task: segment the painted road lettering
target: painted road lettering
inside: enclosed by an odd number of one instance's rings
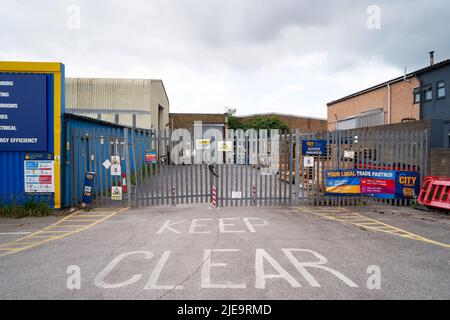
[[[183,233],[196,234],[208,234],[214,231],[213,226],[217,224],[220,233],[244,233],[246,232],[255,233],[258,228],[268,226],[268,222],[261,218],[250,217],[248,218],[221,218],[215,219],[211,218],[203,219],[192,219],[190,223],[186,220],[173,221],[169,220],[165,221],[156,233],[157,235],[174,233],[179,234]]]
[[[287,271],[286,266],[282,266],[275,258],[264,249],[258,247],[255,251],[254,268],[255,272],[254,277],[254,289],[264,289],[268,286],[277,281],[282,281],[287,283],[293,288],[298,288],[302,287],[301,282],[306,282],[312,287],[321,287],[321,285],[311,272],[313,270],[320,270],[320,275],[325,271],[333,275],[340,280],[347,286],[356,289],[358,285],[342,273],[326,265],[328,263],[328,259],[319,253],[310,249],[290,248],[279,249],[299,273],[293,275]],[[227,255],[238,254],[242,254],[239,249],[204,249],[201,267],[200,287],[203,289],[243,289],[247,288],[247,284],[241,279],[228,279],[220,281],[214,279],[214,271],[223,275],[224,269],[228,267],[226,260]],[[128,279],[121,282],[111,283],[105,280],[111,272],[117,272],[116,268],[120,270],[119,265],[125,259],[133,255],[138,255],[141,259],[150,260],[155,256],[153,252],[147,251],[133,251],[118,255],[101,271],[94,280],[94,284],[98,287],[106,289],[111,289],[124,288],[141,280],[145,276],[141,273],[128,275]],[[149,277],[144,289],[149,290],[179,290],[184,289],[184,286],[175,284],[163,284],[159,283],[159,279],[165,268],[167,263],[170,259],[171,251],[165,250],[156,264]],[[306,253],[313,258],[299,260],[298,253]],[[182,283],[182,279],[178,279],[178,283]],[[268,269],[276,271],[269,273]],[[177,283],[176,279],[173,282]]]

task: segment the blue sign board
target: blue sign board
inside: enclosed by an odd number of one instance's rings
[[[304,155],[317,156],[322,156],[327,155],[327,141],[325,140],[302,140],[302,154]]]
[[[93,172],[86,172],[85,175],[83,187],[83,191],[82,202],[83,205],[89,205],[92,203],[94,187],[94,183],[95,173]]]
[[[0,73],[0,151],[47,151],[47,76],[39,74],[16,74]]]

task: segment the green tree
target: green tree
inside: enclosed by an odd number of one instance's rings
[[[273,129],[286,130],[289,128],[288,127],[279,117],[275,115],[267,117],[257,115],[251,119],[248,124],[248,127],[251,128],[259,130],[260,129]]]

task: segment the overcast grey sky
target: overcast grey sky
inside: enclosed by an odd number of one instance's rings
[[[438,61],[450,58],[450,4],[448,0],[360,1],[290,0],[108,0],[93,1],[81,0],[0,0],[2,15],[0,22],[0,60],[27,61],[60,61],[66,65],[66,77],[119,77],[158,78],[164,81],[170,100],[172,112],[223,112],[226,106],[236,107],[239,114],[263,112],[280,112],[311,116],[326,117],[326,103],[358,90],[401,75],[405,66],[411,71],[428,65],[428,51],[435,50]],[[371,4],[380,9],[379,21],[375,11],[367,10]]]

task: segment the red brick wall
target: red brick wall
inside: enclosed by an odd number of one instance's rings
[[[328,106],[327,115],[327,124],[328,130],[333,131],[336,127],[335,114],[338,121],[364,112],[376,109],[384,109],[385,124],[388,124],[388,92],[387,85],[383,87],[373,90]],[[406,118],[413,118],[420,121],[420,108],[418,104],[413,104],[413,89],[419,86],[419,81],[415,78],[411,78],[406,81],[400,81],[391,85],[391,123],[397,123]]]

